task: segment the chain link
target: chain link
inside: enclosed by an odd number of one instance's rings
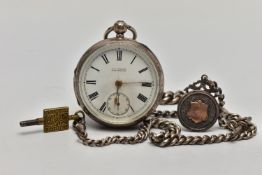
[[[96,140],[88,138],[88,135],[86,131],[86,126],[85,119],[82,113],[82,117],[81,117],[73,122],[73,127],[78,137],[84,145],[93,146],[105,146],[116,143],[121,144],[135,144],[144,142],[148,138],[155,145],[161,147],[181,145],[199,145],[208,144],[250,139],[256,135],[257,129],[255,125],[251,121],[251,117],[241,117],[240,115],[231,113],[227,111],[224,107],[225,104],[224,99],[224,94],[222,93],[222,89],[218,86],[216,82],[208,79],[207,75],[202,75],[201,79],[191,84],[182,91],[173,92],[169,91],[164,93],[161,101],[160,102],[161,105],[177,105],[182,97],[190,91],[201,90],[205,91],[209,93],[216,98],[220,107],[220,115],[218,119],[219,126],[229,130],[227,134],[195,136],[189,136],[181,135],[181,129],[179,125],[172,121],[167,120],[166,118],[177,118],[177,111],[156,111],[146,118],[139,126],[138,133],[134,136],[118,136],[107,137],[103,139]],[[158,133],[151,131],[152,127],[153,128],[164,130]]]
[[[184,93],[183,91],[176,91],[175,93],[171,91],[166,91],[168,92],[164,92],[163,95],[163,96],[160,102],[160,105],[174,105],[178,104],[178,103],[182,97],[183,97]]]
[[[213,135],[209,136],[208,135],[200,136],[190,136],[180,135],[180,132],[173,132],[173,130],[178,130],[179,126],[173,122],[170,122],[174,124],[169,126],[174,128],[165,129],[163,133],[163,131],[159,133],[155,133],[151,131],[149,134],[149,138],[152,143],[157,146],[162,147],[170,146],[185,145],[199,145],[216,143],[232,141],[241,140],[246,140],[251,138],[255,136],[257,131],[256,126],[252,123],[251,122],[251,118],[249,117],[242,117],[238,115],[229,113],[222,113],[224,124],[219,123],[221,127],[225,128],[230,130],[230,132],[226,134]]]
[[[145,142],[143,141],[147,140],[150,126],[148,126],[149,122],[147,125],[143,124],[140,124],[139,130],[135,136],[131,136],[127,137],[128,136],[123,136],[115,135],[117,136],[108,137],[101,139],[96,140],[88,138],[88,133],[87,135],[86,129],[85,118],[80,118],[80,120],[76,121],[73,123],[73,127],[79,139],[81,140],[84,145],[100,147],[109,145],[114,144],[135,144]]]

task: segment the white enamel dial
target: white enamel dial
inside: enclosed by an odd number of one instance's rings
[[[131,45],[120,44],[116,44],[105,45],[96,50],[85,59],[81,66],[81,70],[79,72],[79,77],[77,80],[77,85],[81,101],[89,112],[96,118],[104,123],[108,123],[112,125],[125,125],[136,121],[148,113],[148,112],[154,105],[159,94],[160,78],[155,64],[151,57],[142,50]]]

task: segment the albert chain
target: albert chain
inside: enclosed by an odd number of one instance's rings
[[[78,116],[73,123],[73,127],[78,137],[84,145],[101,147],[102,146],[106,146],[112,144],[132,144],[141,143],[148,139],[155,145],[161,147],[181,145],[197,145],[208,144],[250,139],[256,135],[257,128],[251,121],[252,117],[242,117],[239,115],[228,112],[224,107],[224,95],[221,88],[217,84],[215,81],[209,80],[206,75],[202,75],[201,79],[191,84],[182,91],[173,92],[169,91],[164,93],[160,105],[177,105],[184,96],[189,93],[195,91],[201,91],[206,92],[213,96],[217,100],[219,107],[219,113],[218,120],[219,126],[229,130],[227,134],[195,136],[189,136],[181,135],[181,129],[179,125],[172,121],[167,120],[167,118],[178,118],[178,111],[156,111],[146,118],[139,126],[139,130],[135,136],[120,136],[118,135],[96,140],[89,138],[86,129],[85,117],[83,112],[79,111],[74,114]],[[164,130],[159,133],[157,133],[150,130],[154,128]]]

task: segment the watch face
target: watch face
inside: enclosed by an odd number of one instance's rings
[[[90,48],[81,59],[77,67],[74,82],[76,95],[79,103],[83,108],[91,117],[100,122],[112,126],[125,126],[135,124],[151,111],[155,109],[163,90],[163,77],[162,70],[159,63],[153,53],[143,45],[131,40],[105,40]]]

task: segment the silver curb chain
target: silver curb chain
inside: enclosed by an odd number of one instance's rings
[[[86,123],[84,114],[81,110],[75,113],[80,117],[73,121],[73,127],[75,132],[84,145],[99,147],[115,144],[135,144],[143,142],[149,138],[150,142],[155,145],[161,147],[184,145],[199,145],[208,144],[250,139],[256,135],[257,129],[255,125],[251,122],[252,118],[250,117],[243,117],[239,115],[228,112],[224,107],[224,95],[221,88],[217,84],[215,81],[209,80],[206,75],[202,75],[201,79],[191,84],[182,91],[173,92],[169,91],[164,93],[159,105],[177,105],[183,96],[191,91],[201,90],[210,93],[218,102],[220,109],[220,115],[218,119],[219,126],[230,131],[226,134],[195,136],[189,136],[181,135],[181,127],[173,121],[170,121],[166,118],[177,118],[177,111],[156,111],[146,118],[143,122],[138,125],[138,131],[136,135],[132,136],[120,136],[118,135],[95,140],[88,137],[88,133],[86,131]],[[158,133],[152,131],[153,128],[163,130]]]

